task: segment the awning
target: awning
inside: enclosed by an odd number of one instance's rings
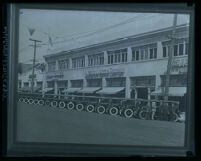
[[[45,92],[45,93],[53,90],[53,88],[45,88],[45,89],[38,91],[41,92]]]
[[[83,93],[93,93],[102,88],[99,87],[85,87],[83,88],[78,92]]]
[[[169,96],[184,96],[184,95],[186,92],[186,87],[169,87]],[[164,87],[163,89],[161,88],[151,93],[151,95],[162,95],[162,94],[164,90]]]
[[[106,87],[101,90],[96,92],[96,93],[101,94],[115,94],[119,92],[124,90],[124,87]]]
[[[31,91],[31,88],[29,87],[23,87],[18,89],[20,90],[18,91]]]
[[[80,88],[68,88],[62,91],[63,92],[65,93],[66,92],[70,93],[79,91],[80,90],[82,89]]]

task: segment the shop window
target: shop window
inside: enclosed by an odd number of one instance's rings
[[[29,82],[24,82],[24,87],[29,87]]]
[[[36,83],[36,86],[40,88],[42,87],[42,81],[40,81]]]
[[[125,78],[106,78],[107,86],[108,87],[125,87]]]
[[[52,81],[48,81],[47,83],[47,87],[50,88],[54,88],[54,82]]]
[[[79,88],[83,87],[83,80],[71,80],[71,87],[75,88]]]
[[[68,81],[57,81],[58,88],[66,88],[68,85]]]
[[[101,87],[102,81],[101,79],[88,79],[87,82],[87,86],[90,87]]]
[[[131,86],[146,86],[144,87],[149,86],[153,86],[154,87],[155,86],[155,82],[156,80],[155,76],[138,76],[140,77],[135,77],[131,78]]]
[[[170,79],[169,84],[170,87],[182,87],[187,86],[187,75],[185,74],[181,74],[179,75],[170,75]],[[167,76],[163,75],[161,77],[161,86],[164,87],[166,82],[166,77]]]

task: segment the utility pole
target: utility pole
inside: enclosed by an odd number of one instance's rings
[[[37,42],[41,42],[43,41],[32,39],[30,38],[29,40],[34,42],[34,47],[33,45],[34,49],[34,53],[33,64],[32,72],[32,76],[31,79],[32,77],[31,84],[31,93],[35,92],[34,91],[33,89],[34,83],[34,72],[35,66],[36,52],[36,46],[37,48],[36,44]]]
[[[177,14],[174,15],[173,24],[173,28],[171,38],[170,53],[169,51],[168,62],[165,82],[164,100],[167,101],[168,101],[169,88],[170,76],[171,72],[172,60],[174,49],[175,39],[174,35],[175,36],[176,27],[177,21]]]

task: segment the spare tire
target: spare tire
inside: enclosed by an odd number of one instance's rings
[[[82,111],[84,109],[84,105],[80,103],[81,104],[77,104],[76,107],[76,108],[78,111]]]
[[[65,108],[65,102],[60,102],[59,104],[59,108]]]
[[[70,110],[72,110],[74,107],[75,106],[73,102],[71,102],[71,101],[67,103],[67,108]]]
[[[97,107],[97,111],[100,115],[101,114],[105,113],[106,110],[104,106],[99,106]]]
[[[86,108],[87,111],[89,112],[93,112],[95,108],[94,105],[88,105]]]
[[[118,108],[114,106],[113,107],[109,109],[109,114],[113,116],[116,116],[118,113]]]
[[[52,101],[51,104],[52,107],[57,107],[58,102],[56,101]]]
[[[44,105],[44,100],[39,100],[38,103],[40,105]]]
[[[125,117],[127,118],[131,118],[132,117],[134,113],[132,109],[129,108],[125,110],[124,113]]]

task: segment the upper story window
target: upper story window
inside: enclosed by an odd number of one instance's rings
[[[177,40],[175,44],[173,46],[173,55],[174,57],[177,56],[187,55],[188,47],[188,43],[184,42],[187,40],[182,39],[178,39],[180,40]],[[170,48],[171,44],[171,41],[167,41],[162,43],[163,45],[163,57],[167,57],[170,53],[171,47]]]
[[[60,60],[58,61],[59,69],[60,70],[64,70],[68,69],[69,62],[68,59],[63,59],[65,60]]]
[[[148,58],[152,59],[156,59],[157,57],[157,48],[151,48],[149,49],[150,55],[149,54],[150,57]]]
[[[114,64],[118,63],[127,62],[127,47],[126,49],[122,49],[113,51],[109,51],[107,52],[108,54],[108,64]]]
[[[85,57],[83,56],[81,57],[72,58],[72,68],[78,68],[86,66],[85,65]]]
[[[92,66],[103,65],[104,63],[104,53],[99,53],[101,54],[89,55],[88,58],[88,66]]]
[[[56,61],[52,61],[54,62],[48,62],[48,71],[55,71],[56,69]]]
[[[156,43],[152,43],[154,44],[149,44],[141,46],[136,47],[132,47],[132,61],[138,61],[142,60],[155,59],[157,58],[157,50]]]

